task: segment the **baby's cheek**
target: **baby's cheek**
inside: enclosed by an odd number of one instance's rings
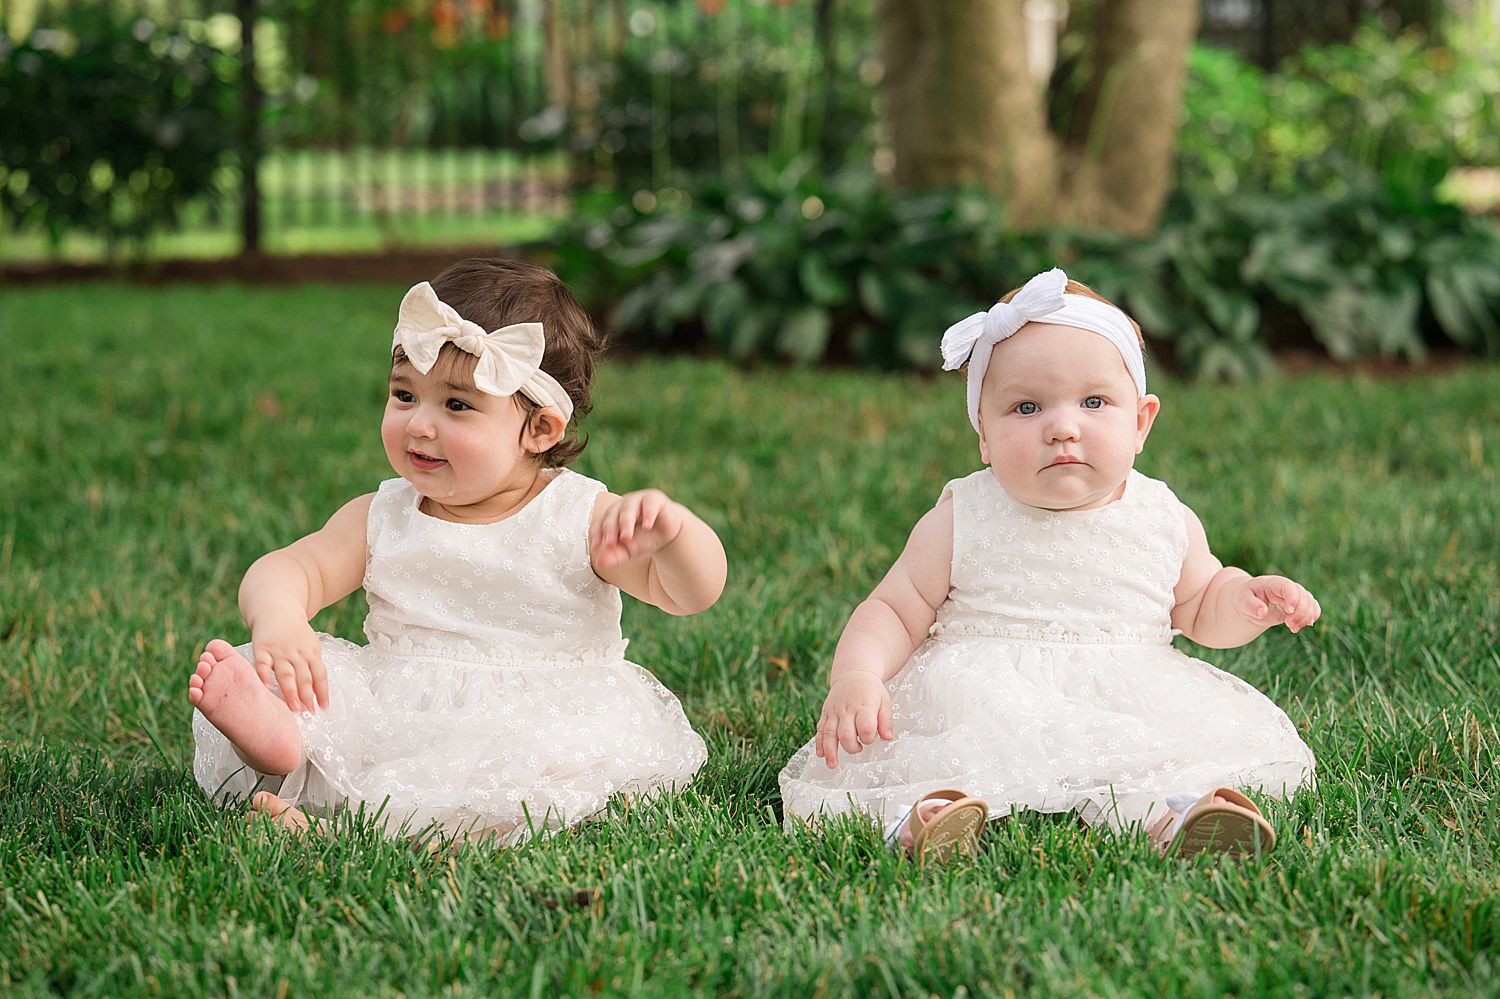
[[[399,451],[403,451],[403,436],[401,428],[398,422],[391,419],[388,413],[382,421],[381,430],[381,439],[387,455],[393,459]]]

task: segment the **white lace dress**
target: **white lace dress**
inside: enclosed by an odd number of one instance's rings
[[[1247,682],[1172,648],[1171,609],[1188,541],[1183,507],[1166,485],[1132,471],[1122,499],[1094,511],[1052,512],[1017,504],[987,469],[949,483],[943,495],[953,498],[954,538],[950,595],[940,609],[931,636],[887,685],[893,703],[895,738],[840,757],[837,769],[830,771],[809,742],[788,763],[779,777],[788,821],[856,809],[888,823],[923,792],[952,786],[986,798],[994,818],[1022,809],[1055,812],[1078,810],[1085,820],[1126,827],[1163,813],[1165,796],[1231,785],[1285,795],[1313,778],[1314,758],[1283,711]]]
[[[603,484],[564,469],[516,515],[491,525],[459,525],[421,513],[418,492],[401,478],[383,482],[370,507],[365,587],[370,609],[364,625],[367,647],[320,634],[330,684],[329,709],[299,716],[305,762],[278,784],[245,768],[221,733],[194,711],[195,775],[199,785],[222,800],[265,787],[298,804],[321,810],[361,802],[382,812],[389,828],[417,831],[435,822],[450,832],[492,829],[521,839],[532,828],[573,824],[601,810],[611,795],[687,785],[707,757],[704,742],[689,724],[678,700],[644,669],[624,659],[620,593],[592,570],[587,538],[591,511]]]

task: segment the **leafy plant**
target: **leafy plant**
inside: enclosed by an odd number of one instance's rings
[[[970,191],[900,199],[862,173],[845,173],[826,186],[812,182],[806,157],[777,172],[762,160],[738,183],[710,182],[688,192],[671,191],[660,205],[643,213],[616,199],[604,199],[559,246],[561,269],[596,305],[618,298],[612,321],[617,328],[644,342],[659,341],[694,323],[732,358],[762,357],[811,362],[828,356],[853,358],[875,366],[930,366],[938,360],[933,332],[988,304],[1006,274],[1020,274],[1027,265],[1009,253],[1026,247],[1005,239],[1001,215],[990,201]]]
[[[24,44],[12,47],[0,35],[0,206],[22,224],[45,228],[56,238],[73,226],[106,235],[110,240],[142,238],[152,230],[173,224],[186,200],[233,186],[238,61],[204,41],[179,34],[158,33],[151,21],[117,22],[104,6],[90,4],[73,7],[67,27],[35,30]]]
[[[1445,338],[1474,352],[1500,353],[1500,233],[1492,222],[1431,201],[1412,203],[1378,183],[1280,198],[1254,193],[1221,197],[1179,192],[1157,233],[1139,240],[1093,231],[1009,232],[997,207],[972,190],[900,198],[864,175],[846,174],[825,188],[792,167],[777,173],[762,164],[742,185],[707,184],[691,192],[673,191],[645,212],[609,196],[597,200],[558,246],[559,266],[596,306],[617,301],[610,321],[620,333],[648,346],[705,335],[731,358],[780,358],[802,363],[846,358],[881,367],[934,367],[942,330],[1044,268],[1057,263],[1131,312],[1156,344],[1169,344],[1181,369],[1205,377],[1245,379],[1267,372],[1273,364],[1262,319],[1268,308],[1294,309],[1335,359],[1376,353],[1421,356],[1428,342]]]
[[[1307,48],[1268,74],[1230,52],[1197,45],[1192,51],[1184,96],[1184,120],[1178,143],[1178,182],[1190,190],[1228,194],[1237,190],[1262,189],[1284,194],[1313,187],[1338,189],[1354,178],[1379,177],[1384,184],[1411,192],[1430,190],[1454,165],[1500,161],[1500,77],[1495,40],[1472,26],[1456,25],[1448,44],[1433,44],[1419,26],[1393,36],[1372,25],[1360,29],[1349,44]]]

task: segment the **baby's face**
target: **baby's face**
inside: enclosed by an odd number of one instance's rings
[[[1042,323],[1030,323],[995,347],[980,394],[981,454],[1008,495],[1025,505],[1054,510],[1087,509],[1105,505],[1121,495],[1135,455],[1141,451],[1160,403],[1155,396],[1137,397],[1136,387],[1117,348],[1101,335],[1073,327]]]
[[[526,411],[513,396],[497,397],[481,392],[444,357],[424,376],[406,361],[394,365],[390,378],[390,391],[382,423],[382,440],[392,468],[423,495],[452,508],[482,503],[534,469],[534,456],[522,447],[522,436],[527,427]]]

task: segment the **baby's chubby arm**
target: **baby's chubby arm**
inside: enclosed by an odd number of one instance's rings
[[[373,494],[366,494],[342,506],[320,530],[259,558],[248,570],[239,589],[239,606],[244,621],[251,628],[255,669],[266,684],[275,676],[288,707],[295,711],[328,707],[328,683],[318,638],[308,622],[317,612],[361,587],[367,559],[367,518]]]
[[[1211,553],[1203,526],[1194,512],[1183,506],[1190,543],[1175,592],[1176,603],[1171,615],[1172,625],[1198,644],[1214,648],[1230,648],[1246,644],[1268,629],[1282,623],[1295,633],[1319,619],[1322,609],[1312,594],[1295,581],[1279,576],[1251,576],[1243,570],[1225,566]]]
[[[839,747],[854,755],[879,738],[889,741],[894,738],[892,706],[884,683],[898,673],[926,638],[940,606],[948,597],[951,581],[953,506],[947,499],[923,516],[914,528],[901,555],[869,597],[854,610],[839,640],[830,674],[830,691],[824,704],[815,739],[816,752],[832,770],[837,767]]]
[[[690,615],[710,608],[722,594],[727,574],[727,560],[721,541],[713,530],[687,508],[655,488],[618,495],[601,492],[593,509],[590,531],[590,550],[594,570],[601,578],[633,596],[676,616]]]

